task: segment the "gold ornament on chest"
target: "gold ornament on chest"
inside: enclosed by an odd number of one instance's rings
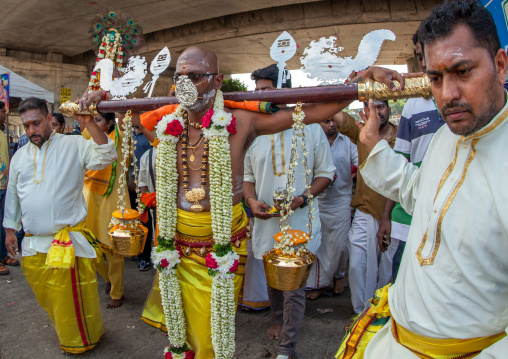
[[[193,203],[191,206],[190,210],[195,213],[199,213],[203,211],[204,210],[204,206],[198,203],[205,198],[205,189],[201,188],[193,188],[192,190],[188,190],[185,194],[185,198],[188,202]]]

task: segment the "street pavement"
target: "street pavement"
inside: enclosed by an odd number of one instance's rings
[[[155,271],[152,267],[148,272],[137,271],[137,262],[126,258],[125,267],[125,301],[119,309],[105,309],[109,298],[104,291],[105,282],[99,277],[99,294],[105,331],[101,342],[96,348],[78,356],[85,359],[148,358],[163,358],[163,349],[168,344],[167,337],[161,331],[150,326],[141,321],[140,316],[153,282]],[[11,274],[0,278],[0,359],[44,359],[65,358],[60,349],[54,329],[45,311],[40,308],[19,267],[9,267]],[[307,306],[297,349],[298,359],[312,359],[333,358],[344,334],[343,328],[353,312],[348,291],[340,296],[323,296],[313,301],[307,300]],[[275,358],[277,342],[266,337],[265,331],[271,324],[270,310],[250,311],[238,309],[236,319],[236,349],[235,358],[244,359]]]

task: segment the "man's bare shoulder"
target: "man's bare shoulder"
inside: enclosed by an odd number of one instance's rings
[[[247,119],[252,117],[252,115],[257,112],[255,112],[244,109],[236,108],[232,108],[226,107],[225,110],[230,113],[232,114],[238,119],[242,120]]]

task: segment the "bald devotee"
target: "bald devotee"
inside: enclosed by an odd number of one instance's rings
[[[434,100],[446,124],[437,131],[419,168],[392,150],[379,134],[379,120],[371,103],[363,118],[366,123],[359,138],[371,154],[361,169],[365,182],[377,191],[400,204],[413,217],[397,280],[394,285],[378,291],[369,308],[355,325],[353,334],[345,339],[336,358],[362,358],[361,349],[366,347],[363,357],[368,359],[455,358],[506,358],[508,351],[508,312],[507,308],[508,286],[508,216],[508,205],[506,152],[508,133],[508,113],[507,94],[503,87],[507,74],[507,54],[501,47],[494,21],[489,11],[475,1],[452,1],[435,7],[419,27],[418,35],[424,46],[424,55]]]
[[[163,182],[159,180],[159,175],[170,176],[168,172],[173,172],[177,178],[176,211],[169,212],[165,215],[176,222],[176,232],[166,234],[174,237],[174,246],[181,252],[181,260],[177,268],[180,280],[182,303],[185,315],[186,342],[195,353],[197,359],[214,358],[216,347],[211,344],[219,334],[218,344],[223,354],[225,349],[232,357],[231,346],[234,352],[234,336],[226,342],[221,338],[234,334],[234,317],[229,324],[227,332],[215,333],[212,339],[211,323],[212,313],[209,305],[217,302],[217,295],[212,296],[212,282],[207,265],[207,259],[216,254],[213,250],[217,232],[228,234],[221,240],[233,243],[235,252],[240,255],[239,269],[231,267],[235,273],[233,298],[237,300],[243,277],[246,253],[245,228],[248,221],[242,206],[244,159],[246,151],[257,136],[280,132],[291,127],[293,109],[283,109],[274,114],[260,113],[263,103],[238,103],[223,101],[220,90],[224,77],[219,71],[216,55],[210,50],[199,47],[190,47],[181,54],[177,61],[174,76],[177,96],[185,100],[185,105],[181,107],[173,105],[166,106],[142,116],[142,125],[151,132],[158,121],[170,112],[178,114],[172,125],[163,129],[158,127],[158,137],[173,136],[177,142],[175,151],[176,171],[167,167],[164,171],[158,166],[158,187]],[[231,183],[222,183],[222,188],[213,190],[221,195],[210,196],[211,184],[215,185],[220,179],[210,174],[211,161],[219,161],[211,155],[212,144],[211,133],[227,137],[225,152],[219,156],[225,168],[231,168],[226,178],[231,178]],[[173,328],[166,328],[166,321],[162,309],[160,292],[157,280],[145,307],[142,318],[148,323],[172,334]],[[302,108],[306,115],[305,121],[321,122],[344,108],[349,102],[337,102],[322,104],[306,104]],[[386,82],[389,87],[395,90],[392,79],[403,81],[403,77],[394,71],[378,68],[370,68],[355,80],[359,81],[368,77]],[[84,95],[80,103],[86,106],[111,94],[98,91]],[[214,222],[211,218],[221,218],[227,215],[228,226]],[[212,201],[225,211],[220,215],[210,207]],[[164,219],[158,214],[159,231],[168,231],[161,223]],[[135,114],[132,123],[141,127]],[[212,117],[216,110],[221,118]],[[253,107],[257,111],[246,111]],[[157,156],[162,155],[158,147]],[[160,210],[159,200],[156,210]]]
[[[82,193],[85,171],[103,169],[117,158],[114,144],[89,116],[79,116],[78,120],[87,128],[92,138],[91,142],[77,136],[67,136],[54,132],[51,127],[51,115],[44,100],[31,97],[22,101],[18,109],[24,128],[30,142],[15,153],[11,163],[3,224],[7,232],[6,246],[13,257],[16,253],[17,243],[15,232],[23,226],[26,233],[22,245],[22,271],[39,304],[48,314],[57,333],[61,348],[67,353],[81,353],[96,346],[103,332],[103,326],[98,297],[95,261],[100,255],[95,238],[84,224],[87,214],[87,209]]]

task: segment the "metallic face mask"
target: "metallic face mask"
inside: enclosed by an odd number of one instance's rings
[[[179,79],[175,87],[175,94],[180,104],[185,107],[190,107],[195,104],[198,98],[198,93],[197,89],[193,83],[186,75],[181,75],[183,76],[179,76]]]

